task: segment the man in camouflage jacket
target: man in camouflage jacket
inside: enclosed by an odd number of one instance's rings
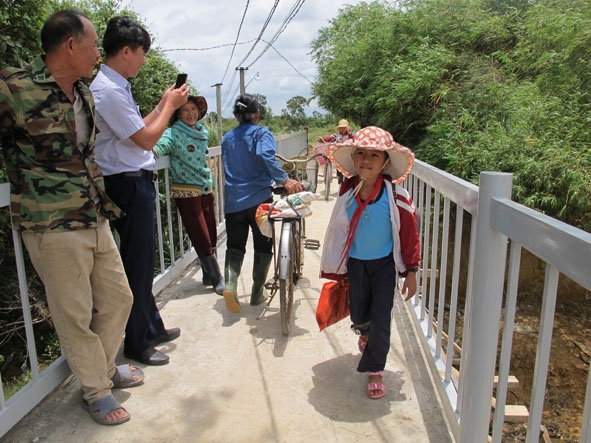
[[[93,98],[87,86],[79,77],[91,77],[99,56],[96,29],[85,16],[73,11],[60,11],[49,18],[42,29],[41,38],[45,55],[38,57],[26,68],[9,68],[0,72],[0,140],[5,156],[11,187],[11,216],[14,229],[20,231],[32,262],[44,285],[53,322],[68,363],[79,381],[92,418],[101,424],[118,424],[129,420],[130,416],[111,394],[111,388],[139,384],[143,378],[141,370],[127,366],[116,367],[115,361],[132,303],[132,297],[120,256],[109,227],[107,217],[120,215],[120,211],[106,195],[101,171],[94,158],[95,126]]]

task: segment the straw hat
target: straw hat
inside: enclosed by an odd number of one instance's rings
[[[381,150],[387,153],[389,161],[381,172],[390,176],[394,183],[399,183],[405,180],[412,168],[414,161],[414,153],[408,148],[395,142],[390,133],[376,126],[370,126],[361,129],[356,133],[354,139],[350,139],[341,143],[337,143],[328,150],[327,156],[345,176],[350,177],[358,174],[354,167],[352,155],[357,148],[377,150]]]
[[[341,128],[347,128],[347,130],[349,130],[351,129],[349,125],[348,120],[344,119],[342,119],[337,123],[339,124],[335,127],[335,131],[338,131],[340,127]]]

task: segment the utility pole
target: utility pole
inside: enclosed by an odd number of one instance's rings
[[[248,68],[240,67],[235,69],[240,71],[240,94],[245,94],[245,86],[244,71],[248,70]]]
[[[223,137],[222,130],[222,113],[221,92],[221,88],[222,84],[220,83],[216,83],[218,84],[212,85],[212,87],[216,87],[216,94],[217,116],[218,136],[218,140],[221,145],[222,135]]]

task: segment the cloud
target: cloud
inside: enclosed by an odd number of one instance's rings
[[[273,45],[255,62],[267,45],[262,41],[257,44],[250,55],[246,57],[260,33],[274,3],[270,0],[250,0],[238,40],[239,44],[234,46],[247,1],[219,0],[215,2],[200,0],[134,0],[124,3],[123,7],[134,10],[143,19],[154,39],[154,46],[165,50],[168,58],[182,71],[188,73],[191,83],[210,102],[210,110],[215,110],[216,92],[214,85],[223,81],[221,88],[224,116],[231,116],[231,106],[239,90],[239,79],[238,64],[243,61],[242,68],[251,65],[245,73],[246,92],[265,95],[274,115],[280,115],[288,100],[295,96],[311,97],[311,82],[315,81],[317,72],[310,55],[310,44],[318,35],[319,28],[329,26],[329,20],[337,16],[339,11],[344,5],[340,0],[309,0],[304,2],[296,16],[292,19]],[[279,30],[297,1],[284,2],[280,2],[262,37],[264,41],[269,41]],[[309,114],[316,110],[323,112],[314,101],[308,110]],[[347,1],[347,4],[357,4],[361,1]],[[260,81],[253,80],[258,72],[260,76]]]

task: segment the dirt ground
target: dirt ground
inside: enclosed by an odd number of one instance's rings
[[[591,356],[591,343],[589,339],[591,330],[590,307],[586,296],[557,302],[546,394],[542,421],[552,442],[579,442],[585,393]],[[507,404],[524,404],[529,407],[539,329],[540,307],[540,300],[520,300],[518,304],[513,345],[513,353],[510,373],[519,379],[519,388],[510,390],[507,397]],[[519,425],[506,425],[504,442],[525,442],[526,424]]]

